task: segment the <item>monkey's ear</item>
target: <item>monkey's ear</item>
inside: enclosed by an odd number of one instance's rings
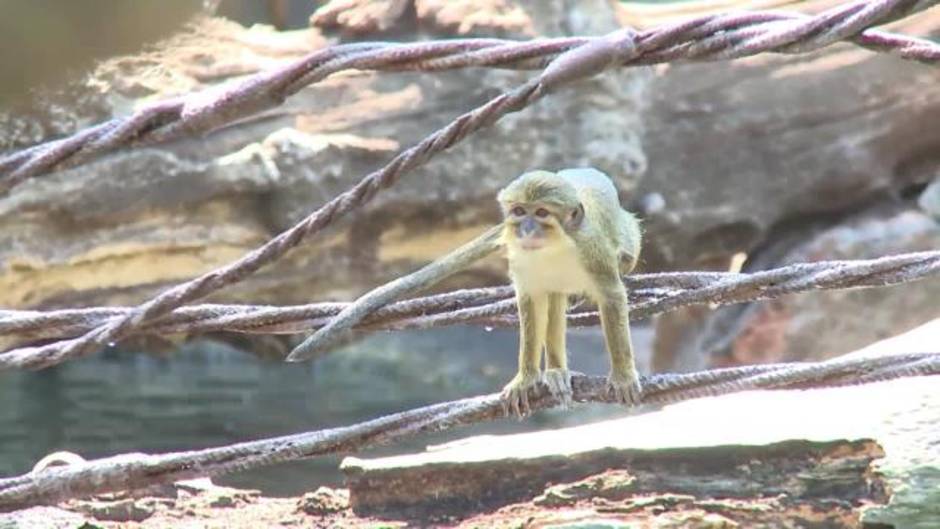
[[[566,222],[566,227],[570,230],[575,230],[579,228],[583,220],[584,216],[584,210],[583,205],[579,203],[577,207],[572,210]]]

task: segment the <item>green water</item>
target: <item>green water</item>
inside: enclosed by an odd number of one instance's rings
[[[289,364],[266,360],[210,342],[193,343],[167,358],[111,351],[38,372],[0,373],[0,477],[26,473],[38,459],[55,450],[71,450],[89,459],[134,451],[154,453],[195,449],[350,424],[423,405],[496,391],[512,376],[515,366],[516,333],[505,330],[486,331],[467,327],[416,333],[380,334],[313,364]],[[263,490],[273,494],[294,494],[322,484],[341,485],[342,477],[337,469],[338,455],[216,478],[216,482]],[[511,432],[584,422],[621,412],[613,407],[580,407],[575,411],[542,413],[524,422],[504,420],[411,439],[359,455],[402,453],[471,434]],[[586,372],[605,373],[607,365],[601,338],[595,332],[570,332],[571,367]]]

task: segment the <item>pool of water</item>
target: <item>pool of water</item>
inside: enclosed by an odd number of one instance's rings
[[[193,342],[167,358],[111,350],[40,372],[0,372],[0,477],[26,473],[38,459],[55,450],[71,450],[89,459],[129,452],[154,453],[204,448],[237,442],[344,425],[432,403],[497,391],[514,373],[516,358],[516,331],[458,327],[424,332],[378,334],[314,363],[293,364],[264,360],[213,342]],[[445,441],[476,434],[512,432],[581,423],[624,413],[611,406],[580,406],[572,410],[543,412],[525,421],[504,420],[413,438],[356,455],[363,456],[409,452]],[[340,455],[293,463],[216,478],[217,483],[261,489],[271,494],[295,494],[322,484],[339,485],[343,479],[337,468]],[[596,331],[573,331],[568,334],[572,368],[589,373],[605,374],[608,365],[602,339]],[[646,342],[643,328],[634,337],[638,343]]]

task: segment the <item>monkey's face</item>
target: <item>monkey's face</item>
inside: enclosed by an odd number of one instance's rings
[[[566,235],[567,224],[579,214],[580,208],[563,208],[556,204],[534,202],[534,203],[509,203],[505,212],[505,222],[508,228],[507,232],[519,248],[529,251],[541,249],[560,242]]]
[[[503,211],[506,228],[505,235],[514,245],[523,250],[532,251],[563,242],[567,233],[579,226],[583,212],[574,187],[568,182],[556,174],[546,171],[533,171],[521,175],[500,192],[498,198]]]

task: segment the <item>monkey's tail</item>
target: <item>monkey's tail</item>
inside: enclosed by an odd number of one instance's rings
[[[315,332],[294,349],[286,359],[289,363],[306,360],[327,352],[332,347],[348,338],[353,332],[352,328],[373,312],[402,296],[414,293],[438,282],[497,250],[500,244],[502,226],[498,225],[447,255],[429,264],[415,272],[387,283],[365,294],[340,312],[326,325]]]

